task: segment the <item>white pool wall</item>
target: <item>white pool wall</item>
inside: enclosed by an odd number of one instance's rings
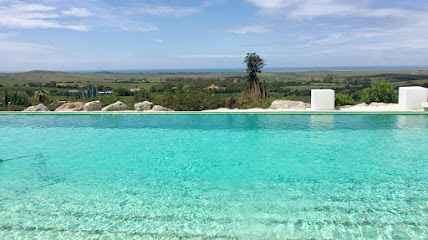
[[[311,110],[334,110],[335,106],[335,91],[331,89],[312,89],[311,92]]]
[[[408,109],[414,109],[414,110],[423,108],[422,104],[427,102],[428,96],[428,89],[423,87],[417,86],[412,86],[410,87],[400,87],[399,90],[399,105],[401,108]]]

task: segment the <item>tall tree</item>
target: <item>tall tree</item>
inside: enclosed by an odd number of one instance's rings
[[[263,103],[267,96],[266,87],[266,83],[259,83],[258,73],[261,73],[261,69],[264,67],[265,63],[263,59],[259,55],[255,53],[248,53],[244,61],[247,67],[246,68],[248,84],[248,88],[245,92],[245,95],[251,106],[260,107],[264,104]]]
[[[261,69],[264,67],[265,63],[264,61],[258,54],[254,53],[248,53],[246,57],[245,58],[244,62],[246,65],[247,78],[249,85],[250,88],[252,88],[259,82],[258,73],[261,73]]]

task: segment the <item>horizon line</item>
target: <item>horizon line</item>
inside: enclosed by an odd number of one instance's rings
[[[189,73],[196,72],[200,73],[219,72],[245,72],[246,67],[230,67],[232,68],[224,67],[225,68],[219,67],[215,68],[149,68],[135,69],[131,68],[127,69],[88,69],[54,70],[35,69],[26,71],[24,70],[2,71],[0,73],[18,73],[35,72],[39,71],[44,72],[57,72],[80,73],[96,73],[100,72],[123,73]],[[356,70],[360,71],[369,70],[428,70],[428,65],[381,65],[377,66],[373,65],[369,65],[365,66],[319,66],[291,67],[265,67],[264,69],[268,72],[284,72],[307,71],[315,71],[320,70],[329,71],[351,71]],[[234,71],[227,71],[232,70]]]

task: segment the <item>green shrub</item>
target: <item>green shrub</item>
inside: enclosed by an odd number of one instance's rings
[[[175,110],[182,111],[197,111],[211,109],[216,109],[224,106],[222,99],[218,96],[211,92],[198,92],[183,90],[179,90],[174,93],[170,91],[166,91],[160,98],[156,99],[155,103]]]
[[[393,87],[388,81],[381,81],[379,82],[372,83],[372,84],[370,88],[365,88],[362,93],[361,100],[361,101],[366,103],[369,104],[373,102],[379,102],[390,103],[397,102],[397,92]]]
[[[155,102],[160,105],[168,108],[176,110],[176,101],[175,101],[173,93],[171,91],[167,91],[159,97]]]
[[[135,92],[133,97],[134,101],[134,102],[138,102],[149,101],[151,100],[151,95],[149,91],[145,89],[141,89],[140,91]]]
[[[201,99],[200,110],[214,109],[216,109],[222,107],[222,103],[221,98],[214,94],[209,92],[206,93],[201,95],[202,101]],[[198,110],[199,110],[199,109],[195,109]]]
[[[347,94],[342,94],[338,93],[340,94],[335,94],[335,105],[337,106],[354,105],[356,104],[356,102],[352,97],[351,95]]]
[[[118,100],[118,95],[116,92],[111,95],[109,96],[104,96],[98,97],[98,99],[100,102],[102,106],[103,107],[104,107],[111,104],[116,102],[120,100]]]
[[[30,105],[31,105],[31,103],[28,95],[24,92],[15,92],[12,94],[10,94],[6,91],[5,90],[0,100],[1,105],[6,108],[9,106],[21,106],[26,107]]]
[[[26,107],[19,105],[10,105],[6,107],[2,106],[0,106],[0,111],[21,111],[25,109]]]

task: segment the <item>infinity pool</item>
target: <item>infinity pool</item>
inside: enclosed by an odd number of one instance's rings
[[[0,163],[0,239],[131,239],[170,238],[275,239],[353,239],[428,239],[428,115],[291,115],[235,114],[215,115],[0,115],[0,159],[14,159]]]

